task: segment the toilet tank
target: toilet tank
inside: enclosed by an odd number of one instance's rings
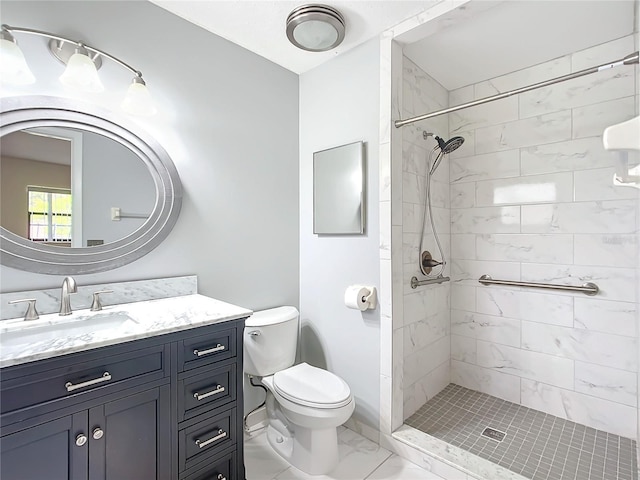
[[[299,311],[294,307],[290,306],[285,306],[256,312],[245,321],[243,344],[244,344],[244,373],[261,377],[271,375],[278,371],[286,369],[294,364],[297,344]]]

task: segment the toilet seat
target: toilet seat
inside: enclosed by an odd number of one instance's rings
[[[284,398],[299,405],[322,409],[329,409],[343,407],[353,400],[349,387],[344,380],[332,373],[305,363],[302,363],[278,372],[273,375],[273,385],[276,392]]]

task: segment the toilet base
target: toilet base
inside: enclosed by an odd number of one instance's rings
[[[269,443],[275,451],[293,466],[308,474],[315,475],[326,474],[330,472],[338,465],[338,450],[337,431],[335,427],[323,429],[309,429],[296,426],[293,435],[282,434],[287,429],[279,429],[276,420],[276,425],[270,424],[267,428],[267,438]]]

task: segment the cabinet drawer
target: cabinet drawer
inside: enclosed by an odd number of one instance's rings
[[[201,335],[183,340],[179,349],[179,371],[188,370],[236,356],[236,329],[228,329],[205,335]]]
[[[236,459],[237,455],[235,451],[206,462],[207,466],[199,468],[196,467],[184,477],[187,480],[239,480],[235,466],[236,466]]]
[[[218,454],[223,450],[235,444],[237,410],[234,408],[204,420],[190,427],[180,430],[179,435],[179,467],[181,471],[191,467],[199,462]]]
[[[134,380],[138,382],[155,380],[164,377],[165,361],[165,346],[157,346],[116,355],[94,352],[93,356],[102,357],[75,363],[62,357],[56,362],[48,363],[55,368],[44,371],[35,364],[30,370],[34,373],[11,379],[2,382],[0,393],[0,410],[2,414],[47,402],[60,399],[73,398],[80,402],[91,392],[101,395],[107,394],[118,385],[125,387],[131,383],[126,381]]]
[[[210,368],[203,372],[184,379],[178,382],[178,391],[181,393],[178,400],[179,404],[178,420],[180,421],[197,415],[218,407],[236,399],[236,384],[237,378],[236,374],[237,370],[235,363],[216,369]]]

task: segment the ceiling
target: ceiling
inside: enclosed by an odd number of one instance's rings
[[[19,158],[28,160],[69,165],[71,156],[71,143],[68,139],[64,139],[45,134],[40,134],[33,131],[16,131],[2,137],[2,157],[8,157]]]
[[[447,89],[452,90],[534,65],[634,33],[634,0],[611,0],[567,1],[521,0],[501,2],[491,8],[474,14],[472,22],[464,18],[441,29],[423,39],[404,47],[404,54]]]
[[[341,45],[331,51],[316,53],[303,51],[293,46],[287,39],[285,29],[287,16],[297,6],[313,2],[305,0],[292,1],[288,0],[150,0],[155,4],[177,15],[257,54],[297,74],[301,74],[378,35],[383,31],[433,6],[439,0],[400,0],[384,1],[380,0],[328,1],[323,0],[316,3],[326,3],[339,10],[345,18],[346,30],[345,38]]]
[[[451,90],[540,63],[632,33],[635,19],[634,0],[477,0],[466,6],[464,2],[441,23],[433,23],[420,40],[404,45],[404,54],[442,84],[446,89]],[[340,11],[345,18],[347,30],[344,42],[334,50],[320,53],[305,52],[290,44],[285,33],[286,17],[295,7],[310,2],[305,0],[150,0],[155,4],[175,14],[298,74],[303,73],[376,36],[385,30],[428,9],[443,0],[403,1],[364,0],[319,2],[329,4]],[[419,28],[406,37],[423,35]]]

